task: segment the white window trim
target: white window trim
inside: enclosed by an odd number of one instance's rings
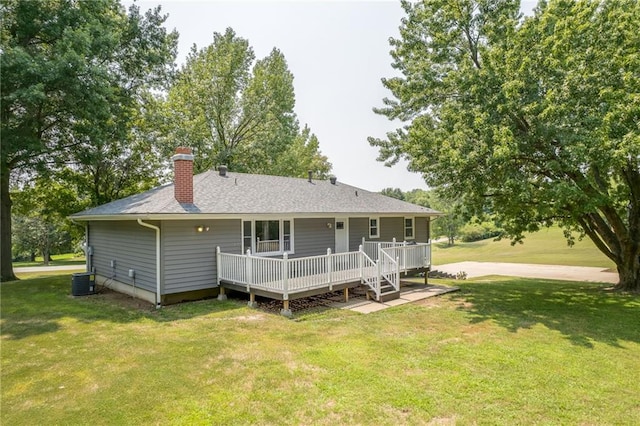
[[[245,232],[244,231],[244,222],[251,222],[251,256],[268,257],[282,255],[286,252],[288,254],[295,254],[294,241],[295,240],[294,233],[294,218],[260,218],[256,219],[252,218],[244,218],[241,220],[242,242],[242,247],[244,251]],[[284,251],[284,250],[256,253],[256,242],[255,238],[256,232],[256,221],[279,221],[279,237],[280,247],[284,247],[284,221],[290,221],[290,250]]]
[[[371,239],[376,239],[380,238],[380,218],[378,217],[369,217],[367,222],[368,226],[368,231],[370,240]],[[371,226],[371,220],[376,220],[376,224],[377,234],[372,234],[371,231],[372,227]]]
[[[407,240],[415,240],[416,229],[415,228],[415,217],[404,217],[403,223],[404,233],[404,239]],[[407,229],[406,222],[407,220],[411,220],[411,224],[412,236],[408,236],[407,233]]]

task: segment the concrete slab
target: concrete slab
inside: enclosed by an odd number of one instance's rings
[[[431,296],[435,296],[442,293],[432,292],[412,292],[410,293],[404,294],[401,296],[403,300],[406,300],[411,302],[421,300]]]
[[[380,303],[374,302],[367,303],[367,304],[351,308],[350,309],[350,310],[364,314],[372,313],[375,312],[389,308],[389,306]]]
[[[401,298],[393,300],[391,300],[383,303],[384,306],[385,305],[389,307],[401,305],[405,304],[410,302],[411,301]]]
[[[348,302],[335,302],[330,304],[329,307],[340,309],[346,309],[365,314],[376,312],[395,306],[401,305],[450,292],[459,291],[459,287],[453,287],[434,285],[425,286],[422,284],[409,283],[406,287],[401,287],[401,293],[400,298],[383,303],[379,303],[371,300],[353,299]]]

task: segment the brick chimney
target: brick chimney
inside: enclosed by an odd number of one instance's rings
[[[174,195],[176,200],[180,203],[193,204],[193,157],[191,148],[185,147],[177,147],[175,155],[171,156],[174,163]]]

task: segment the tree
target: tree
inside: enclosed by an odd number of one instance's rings
[[[385,188],[379,192],[383,195],[400,200],[405,200],[405,195],[401,189],[399,188],[395,188],[387,187],[389,188]]]
[[[322,179],[327,178],[331,170],[331,164],[326,156],[322,155],[319,149],[319,142],[316,136],[310,132],[309,126],[305,126],[302,130],[285,149],[285,150],[276,156],[271,168],[264,172],[272,175],[287,176],[304,178],[308,176],[308,171],[312,171],[317,179]]]
[[[68,0],[45,0],[36,2],[24,0],[7,0],[0,7],[2,15],[1,44],[1,101],[0,111],[2,138],[0,154],[1,255],[0,280],[6,281],[14,278],[11,261],[11,212],[10,181],[19,175],[21,181],[43,173],[54,172],[76,161],[92,162],[104,154],[111,142],[125,139],[130,130],[130,119],[147,93],[155,88],[160,88],[170,75],[177,42],[177,33],[168,34],[162,25],[165,19],[158,8],[141,16],[136,5],[131,6],[127,14],[117,0],[72,1]],[[89,157],[83,154],[92,151],[97,155]]]
[[[255,55],[247,40],[237,36],[229,27],[224,34],[214,33],[214,43],[200,50],[194,45],[174,84],[170,89],[165,107],[166,125],[168,140],[166,147],[168,152],[179,145],[192,147],[194,155],[194,171],[200,172],[223,164],[238,172],[298,175],[305,175],[309,166],[317,174],[325,174],[331,166],[319,152],[317,138],[309,132],[307,127],[301,132],[293,109],[295,104],[293,77],[281,52],[274,48],[268,56],[255,62]]]
[[[380,147],[380,159],[391,164],[403,157],[409,159],[411,169],[422,172],[429,186],[440,188],[452,198],[463,197],[472,214],[491,210],[509,237],[521,241],[524,232],[557,223],[565,229],[570,243],[572,231],[590,237],[598,248],[618,265],[619,289],[640,291],[640,91],[638,47],[640,43],[640,3],[630,0],[587,2],[542,1],[531,18],[520,19],[518,1],[462,0],[435,0],[418,3],[402,2],[407,15],[402,22],[399,39],[391,39],[393,65],[403,76],[382,80],[394,96],[375,112],[407,124],[383,139],[368,139],[372,145]]]
[[[41,178],[35,180],[32,185],[25,185],[21,191],[12,194],[14,221],[13,232],[14,254],[28,253],[33,260],[35,253],[39,252],[43,257],[45,265],[49,263],[50,255],[59,253],[61,249],[72,250],[74,241],[80,240],[82,236],[82,230],[80,226],[72,224],[66,217],[79,210],[83,207],[82,201],[75,191],[67,185],[48,179]]]
[[[433,205],[433,191],[424,190],[420,189],[414,189],[403,194],[405,201],[418,205],[430,208],[433,208],[437,210]]]

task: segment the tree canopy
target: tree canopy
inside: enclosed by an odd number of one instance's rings
[[[267,57],[255,61],[255,54],[247,40],[238,36],[229,28],[223,33],[214,33],[214,40],[212,44],[201,49],[194,45],[174,84],[170,89],[165,107],[167,147],[169,151],[179,145],[192,147],[194,154],[194,170],[199,172],[221,165],[227,165],[231,170],[243,172],[305,176],[309,169],[321,177],[329,173],[331,165],[320,152],[317,139],[306,126],[301,132],[294,109],[295,99],[292,74],[289,70],[284,55],[275,47]]]
[[[391,40],[393,66],[402,76],[381,80],[393,95],[375,112],[405,122],[405,126],[388,134],[386,139],[368,139],[381,150],[379,159],[393,165],[400,157],[408,159],[412,170],[422,172],[429,186],[441,189],[453,199],[463,197],[473,214],[491,211],[509,236],[519,241],[525,232],[556,223],[564,228],[570,242],[572,231],[590,237],[603,253],[616,263],[620,279],[619,289],[640,290],[640,75],[640,30],[640,3],[632,0],[540,2],[532,17],[521,18],[518,1],[464,0],[428,0],[421,2],[401,2],[407,16],[401,21],[400,38]]]
[[[141,15],[138,7],[133,5],[126,11],[117,0],[72,1],[68,0],[6,0],[0,7],[2,18],[0,60],[2,78],[0,84],[2,100],[0,108],[2,143],[0,152],[1,240],[1,281],[14,278],[11,262],[11,213],[10,182],[24,181],[38,175],[57,173],[66,170],[93,181],[93,188],[104,188],[98,181],[107,181],[114,173],[113,169],[126,165],[127,152],[112,147],[131,139],[133,118],[138,114],[149,94],[165,85],[173,69],[178,33],[168,33],[162,25],[165,19],[158,7]],[[124,168],[115,174],[122,177]],[[97,196],[97,202],[105,200]]]

